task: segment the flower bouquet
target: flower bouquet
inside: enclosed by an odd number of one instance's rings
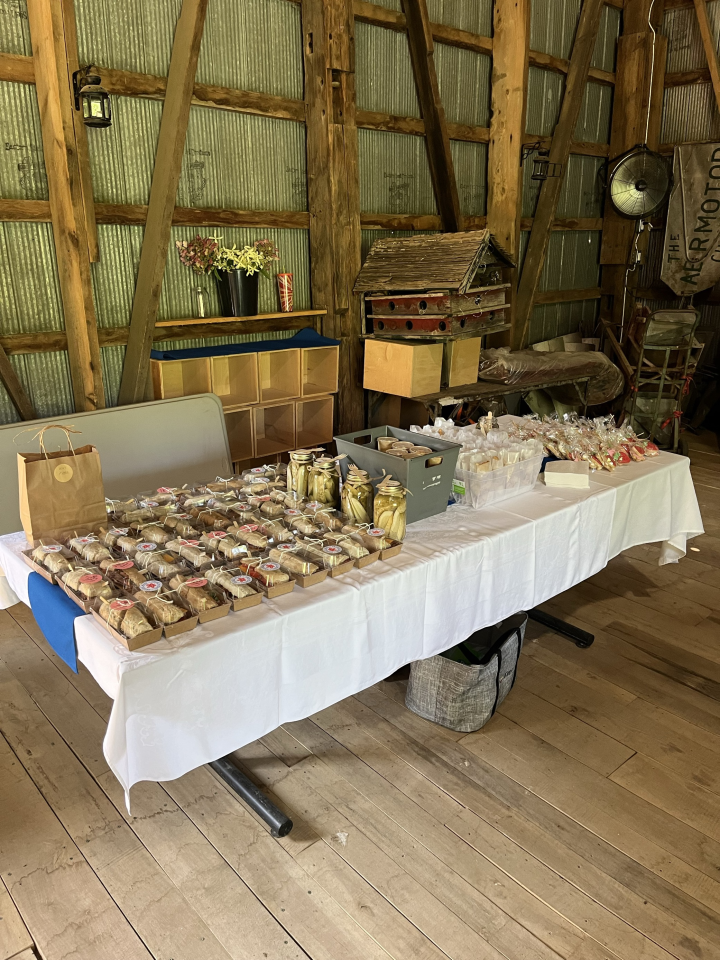
[[[214,276],[218,286],[223,316],[253,316],[258,314],[258,282],[260,273],[269,278],[268,268],[271,263],[280,259],[275,243],[265,238],[239,249],[235,245],[228,247],[221,245],[222,237],[203,237],[198,235],[192,240],[176,241],[180,261],[198,274]]]

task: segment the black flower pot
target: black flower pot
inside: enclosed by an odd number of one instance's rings
[[[259,272],[249,276],[244,270],[220,272],[216,279],[223,317],[240,317],[257,315],[258,309]]]

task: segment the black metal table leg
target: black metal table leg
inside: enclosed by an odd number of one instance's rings
[[[594,641],[594,636],[588,632],[577,627],[569,623],[544,612],[537,608],[533,608],[527,612],[529,618],[537,622],[542,624],[555,632],[567,637],[571,639],[578,647],[585,648],[589,647]]]
[[[230,761],[228,757],[224,757],[210,763],[210,767],[240,796],[242,800],[270,826],[272,837],[283,837],[290,833],[293,827],[293,821],[278,809],[249,778],[245,775]]]

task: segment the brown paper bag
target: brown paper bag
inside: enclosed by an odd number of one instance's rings
[[[76,532],[80,535],[90,532],[106,521],[105,495],[99,453],[93,445],[87,445],[74,449],[69,434],[80,432],[63,425],[53,424],[45,427],[36,435],[40,449],[38,453],[18,453],[20,516],[27,539],[33,546],[41,538],[61,539]],[[44,434],[51,429],[59,429],[65,432],[69,449],[55,452],[46,451]]]

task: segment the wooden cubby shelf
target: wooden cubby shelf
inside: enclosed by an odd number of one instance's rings
[[[339,346],[322,346],[302,349],[301,368],[302,379],[301,390],[301,396],[305,397],[317,395],[325,395],[336,392],[338,388]]]
[[[159,361],[151,360],[151,373],[155,399],[173,399],[185,396],[212,392],[210,362],[208,358],[193,358],[189,359]]]
[[[300,397],[300,349],[281,349],[257,353],[260,389],[260,403],[268,403]]]
[[[249,459],[254,456],[254,448],[253,420],[252,407],[224,413],[231,458],[233,462]]]
[[[262,405],[252,407],[255,441],[255,457],[261,457],[270,456],[296,448],[295,433],[295,406],[293,402],[285,403],[266,406]]]
[[[296,403],[296,447],[304,448],[330,442],[333,438],[333,410],[334,404],[332,395],[305,400],[301,400]]]
[[[212,392],[219,396],[224,407],[228,408],[258,403],[260,399],[259,392],[257,353],[252,353],[210,357]]]

